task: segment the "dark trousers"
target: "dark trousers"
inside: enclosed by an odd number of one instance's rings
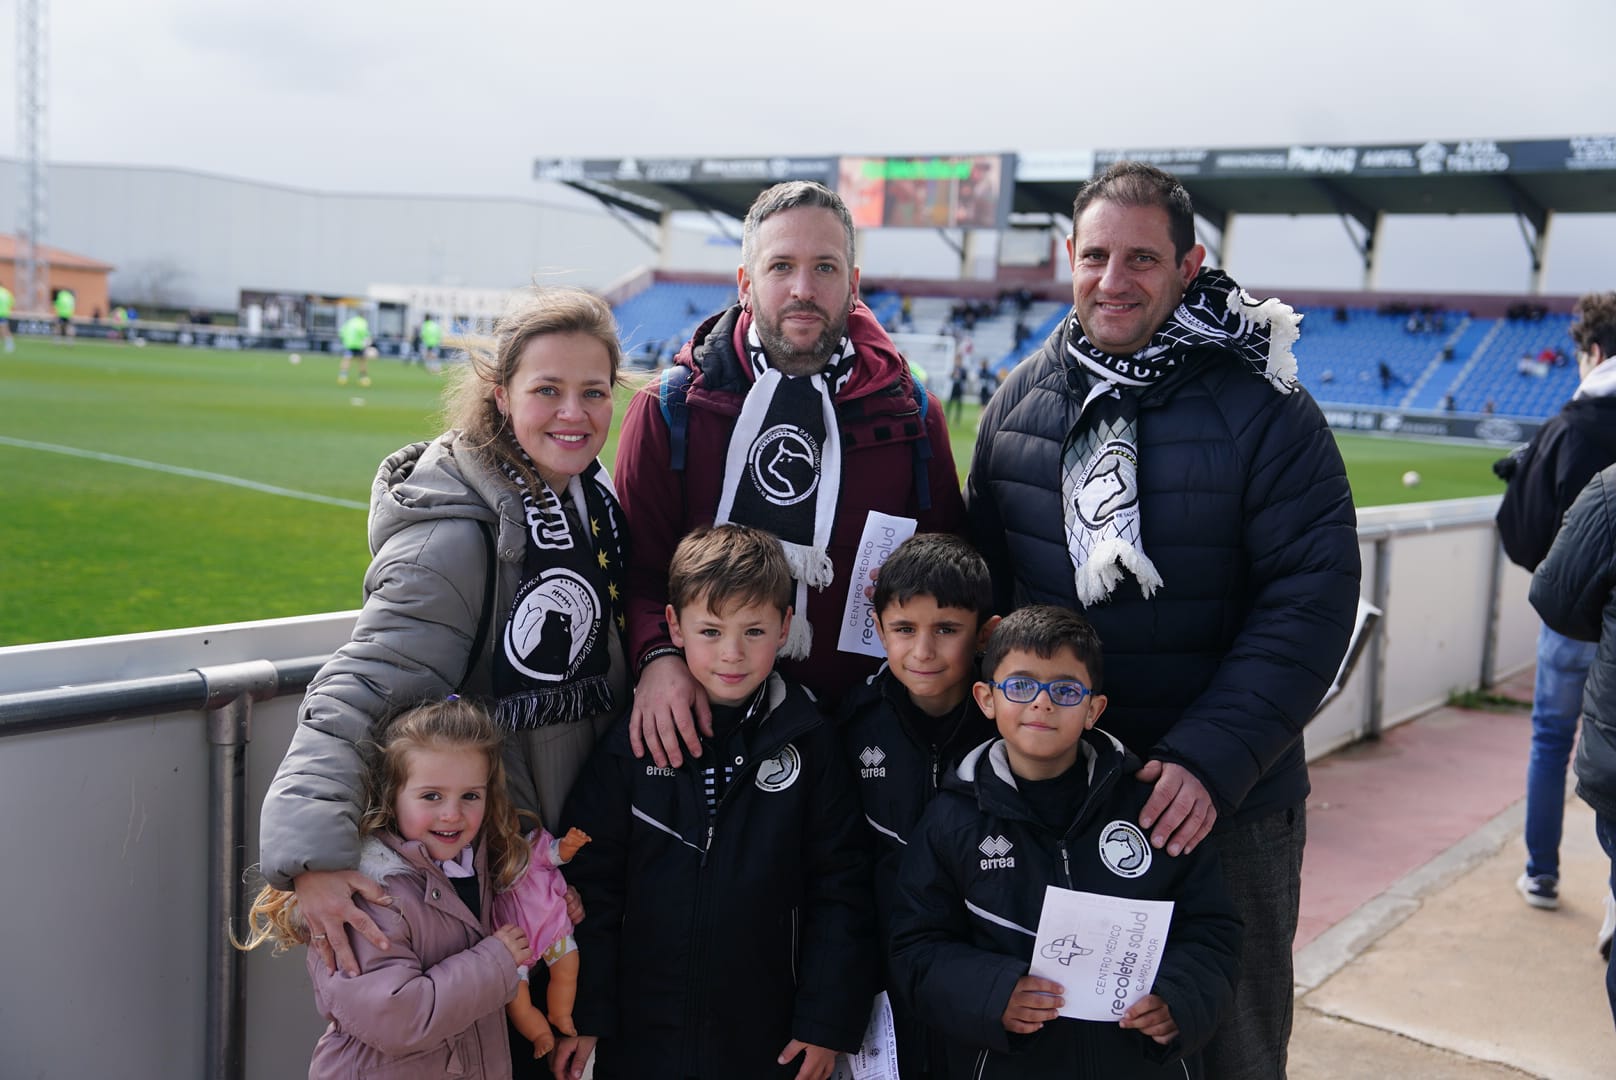
[[[1604,851],[1611,861],[1609,883],[1612,893],[1616,896],[1616,817],[1596,812],[1596,835]],[[1616,948],[1613,948],[1607,966],[1605,981],[1607,996],[1612,1012],[1613,1020],[1616,1020]]]
[[[1299,914],[1301,864],[1306,837],[1305,803],[1215,832],[1210,840],[1219,852],[1231,897],[1245,924],[1234,1004],[1202,1054],[1208,1080],[1284,1080],[1293,1016],[1293,946]]]

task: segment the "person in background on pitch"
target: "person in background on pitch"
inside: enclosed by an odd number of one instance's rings
[[[15,327],[15,320],[12,315],[14,300],[12,292],[0,283],[0,335],[4,340],[4,352],[9,353],[14,351],[15,347],[14,333]]]
[[[1216,853],[1206,846],[1174,856],[1153,850],[1136,822],[1152,786],[1135,778],[1142,763],[1114,737],[1094,728],[1106,708],[1100,642],[1088,620],[1064,608],[1036,604],[1009,614],[994,630],[972,695],[1001,736],[970,751],[929,806],[901,858],[892,926],[892,965],[900,992],[947,1042],[948,1076],[1097,1080],[1200,1077],[1197,1053],[1231,1003],[1242,928],[1223,883]],[[1046,892],[1050,886],[1142,900],[1171,900],[1174,907],[1151,991],[1110,1022],[1057,1018],[1069,988],[1028,973]],[[983,858],[984,836],[1013,856]],[[1093,993],[1093,987],[1071,987],[1070,994]]]
[[[1597,472],[1616,460],[1616,291],[1585,295],[1578,302],[1572,332],[1581,380],[1571,400],[1540,428],[1528,444],[1494,464],[1494,472],[1508,484],[1495,519],[1504,549],[1512,561],[1532,572],[1547,555],[1570,506]],[[1532,712],[1532,736],[1526,783],[1525,842],[1528,860],[1515,886],[1529,906],[1551,910],[1558,907],[1559,851],[1563,827],[1566,773],[1583,704],[1584,688],[1597,646],[1592,639],[1578,640],[1555,631],[1545,620],[1538,633]]]
[[[339,334],[344,353],[339,369],[338,384],[343,385],[347,384],[350,365],[356,358],[359,362],[360,386],[369,387],[367,347],[370,341],[369,323],[360,312],[356,311],[340,327]]]
[[[421,357],[427,370],[436,373],[440,368],[440,352],[442,341],[442,327],[429,312],[424,318],[418,330]]]
[[[862,1040],[878,978],[868,853],[855,787],[834,732],[810,696],[775,672],[775,659],[789,632],[794,583],[780,543],[772,534],[743,525],[699,529],[678,544],[669,567],[667,625],[711,711],[713,731],[701,756],[665,769],[633,755],[627,715],[601,742],[570,797],[562,820],[590,836],[567,873],[590,914],[575,932],[583,962],[573,1019],[582,1037],[561,1039],[552,1062],[557,1080],[577,1080],[598,1040],[597,1080],[776,1078],[826,1080],[838,1051],[855,1051]]]

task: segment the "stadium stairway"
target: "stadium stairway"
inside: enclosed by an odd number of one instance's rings
[[[1457,360],[1459,346],[1474,322],[1467,314],[1443,343],[1410,388],[1400,404],[1403,409],[1424,409],[1434,411],[1441,408],[1441,400],[1448,392],[1440,376],[1444,366]]]

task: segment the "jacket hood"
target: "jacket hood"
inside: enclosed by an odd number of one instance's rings
[[[741,361],[753,315],[737,304],[705,320],[678,354],[675,362],[691,368],[694,374],[689,395],[694,399],[705,393],[744,395],[754,381],[749,366]],[[903,399],[913,400],[913,377],[905,360],[870,309],[859,299],[848,319],[847,332],[854,345],[857,359],[853,374],[836,397],[838,401],[853,400],[900,384]]]
[[[513,487],[473,453],[468,444],[453,431],[430,441],[416,442],[397,451],[382,460],[373,483],[368,531],[372,553],[376,552],[389,537],[406,526],[429,519],[459,518],[495,523],[503,516],[510,518],[509,526],[521,529],[519,509],[508,509],[503,515],[494,508],[515,499]]]

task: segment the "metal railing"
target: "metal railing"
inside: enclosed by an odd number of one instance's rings
[[[277,663],[261,660],[198,668],[172,675],[110,681],[89,685],[0,694],[0,737],[141,718],[165,713],[199,711],[205,715],[209,747],[208,902],[205,1044],[207,1075],[218,1080],[235,1080],[245,1075],[245,997],[242,953],[233,946],[232,929],[246,923],[246,750],[250,742],[253,703],[303,691],[326,658],[310,657]]]

